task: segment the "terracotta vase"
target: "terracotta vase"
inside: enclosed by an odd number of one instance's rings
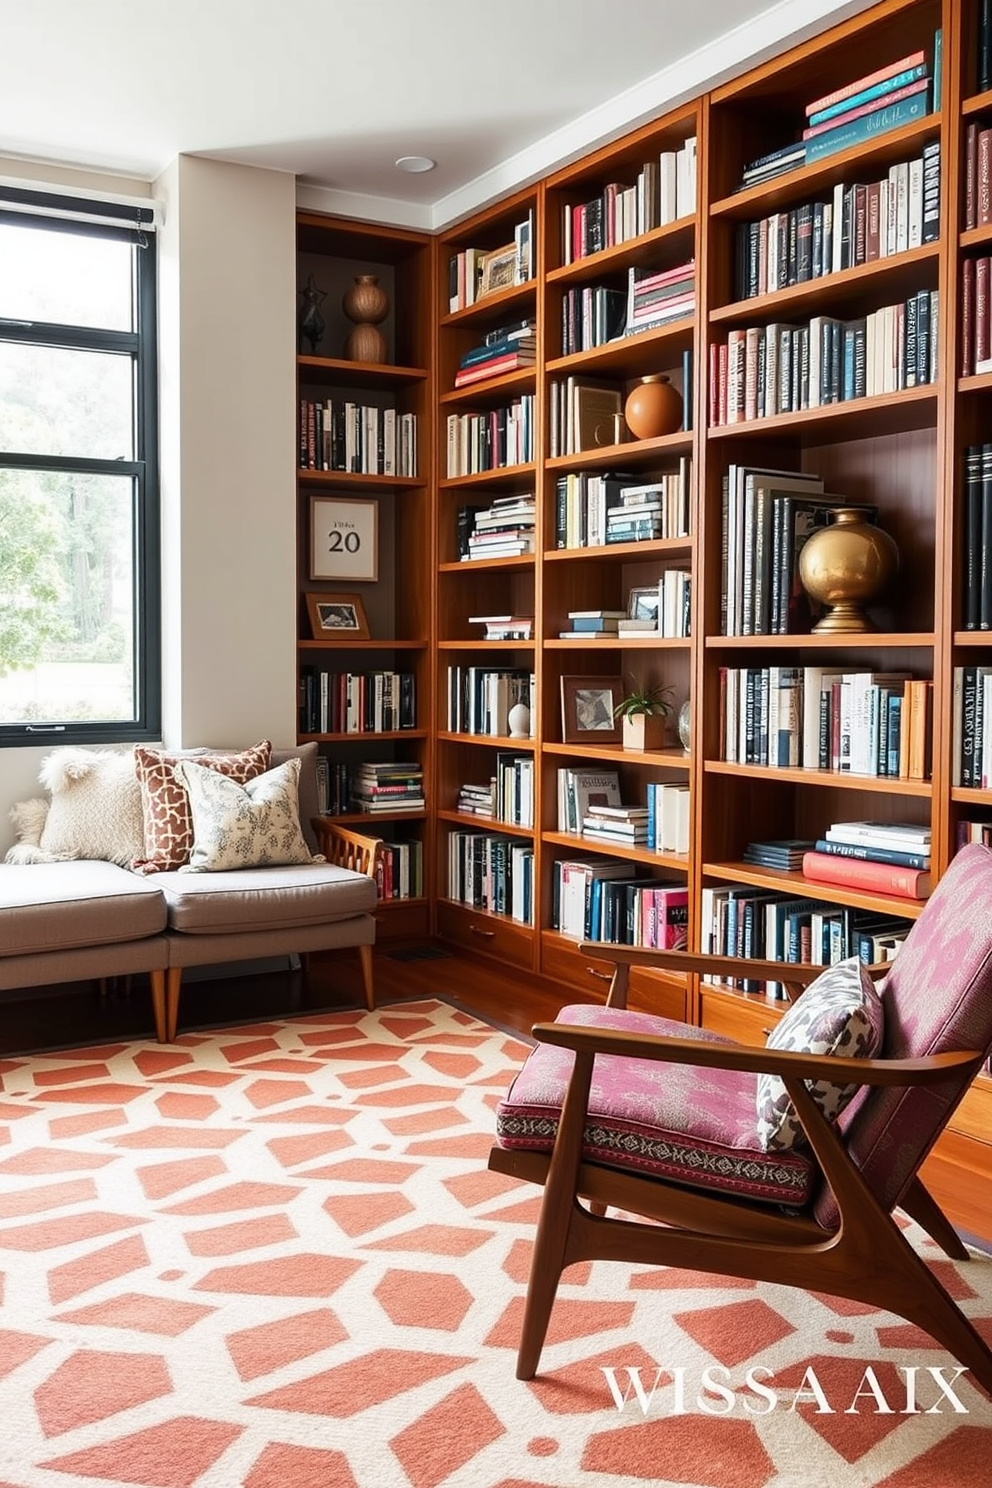
[[[814,632],[863,632],[875,628],[863,609],[882,594],[898,570],[899,556],[895,542],[888,533],[864,519],[862,512],[854,508],[839,508],[829,525],[818,530],[803,544],[799,561],[800,578],[805,590],[814,601],[827,608],[827,613],[813,628]]]
[[[344,355],[346,359],[361,362],[383,363],[387,360],[388,344],[385,336],[376,327],[387,315],[390,309],[388,296],[379,284],[377,276],[364,274],[356,276],[354,284],[343,296],[342,308],[346,316],[357,324],[345,342]]]
[[[657,438],[681,429],[683,418],[683,399],[668,377],[660,374],[643,376],[627,397],[624,410],[624,417],[630,431],[637,440]]]

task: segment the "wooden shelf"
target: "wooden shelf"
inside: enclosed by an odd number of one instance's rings
[[[857,775],[846,772],[752,765],[716,760],[706,760],[704,767],[707,773],[742,776],[755,779],[770,779],[784,783],[851,789],[876,793],[929,798],[932,794],[932,782],[888,777]]]
[[[933,649],[935,639],[933,632],[866,632],[860,633],[830,632],[821,634],[805,633],[792,633],[781,635],[741,636],[706,636],[704,644],[707,649],[828,650]]]
[[[812,898],[911,919],[917,918],[924,906],[921,901],[900,898],[896,896],[875,894],[837,884],[824,884],[805,878],[802,873],[764,870],[743,862],[734,861],[719,863],[703,863],[702,871],[704,875],[730,882],[749,884],[807,898]]]

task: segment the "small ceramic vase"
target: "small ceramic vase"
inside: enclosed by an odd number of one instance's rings
[[[624,418],[631,433],[638,440],[652,439],[675,432],[681,428],[683,419],[683,399],[668,377],[660,374],[643,376],[627,397],[624,410]]]
[[[357,323],[345,342],[344,355],[347,360],[366,363],[383,363],[387,361],[388,345],[385,335],[376,328],[389,312],[389,299],[375,275],[357,275],[353,286],[343,295],[342,308],[347,318]]]

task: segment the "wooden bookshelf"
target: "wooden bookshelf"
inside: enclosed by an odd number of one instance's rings
[[[555,927],[555,864],[604,852],[604,846],[559,830],[556,772],[568,764],[618,769],[625,802],[640,803],[651,780],[690,785],[691,851],[683,857],[610,847],[606,854],[690,890],[689,944],[700,947],[702,890],[736,883],[776,889],[804,888],[824,903],[915,917],[920,905],[747,868],[742,849],[757,837],[817,838],[832,820],[864,818],[929,825],[937,879],[957,848],[959,822],[992,818],[992,790],[958,785],[951,728],[955,667],[992,665],[992,633],[966,629],[962,578],[965,531],[964,450],[985,440],[992,408],[992,374],[960,375],[962,261],[990,249],[992,226],[967,229],[963,213],[966,128],[970,120],[992,120],[992,93],[976,91],[977,0],[886,0],[635,130],[439,234],[431,245],[411,234],[309,223],[301,247],[312,254],[314,232],[337,257],[416,264],[408,341],[388,367],[362,369],[362,378],[423,413],[424,484],[394,482],[389,500],[412,520],[397,531],[405,562],[390,635],[428,647],[411,652],[426,675],[423,756],[432,769],[425,837],[431,844],[428,895],[440,937],[562,989],[562,1000],[606,997],[605,970]],[[735,464],[820,474],[826,491],[872,505],[900,550],[899,580],[871,611],[875,631],[851,634],[724,635],[721,620],[723,480]],[[926,780],[729,763],[720,757],[721,668],[829,665],[839,671],[906,671],[933,684],[932,764]],[[939,311],[931,365],[919,384],[727,424],[710,420],[710,356],[735,331],[822,316],[852,321],[925,292]],[[834,199],[848,186],[874,184],[939,144],[940,210],[936,237],[798,282],[743,295],[735,261],[743,225]],[[932,61],[936,31],[943,33],[939,108],[887,131],[741,189],[747,164],[800,138],[808,103],[919,49]],[[642,484],[680,468],[690,470],[689,531],[679,539],[558,547],[558,483],[581,473],[627,472]],[[562,676],[625,676],[672,685],[675,703],[691,700],[691,745],[633,754],[613,745],[563,743],[559,692]],[[668,373],[691,403],[691,427],[647,441],[614,436],[578,453],[561,453],[555,388],[570,378],[593,379],[625,393],[648,373]],[[634,273],[672,268],[692,259],[696,304],[669,322],[578,351],[564,339],[569,310],[584,291],[623,291]],[[460,830],[498,835],[532,850],[532,913],[526,922],[453,897],[448,878],[449,840]],[[635,183],[644,164],[681,148],[696,139],[696,195],[662,225],[584,238],[579,208]],[[560,639],[570,610],[623,609],[629,589],[654,583],[667,567],[692,573],[691,634],[686,638]],[[448,726],[447,669],[472,665],[534,673],[533,737],[467,734]],[[631,987],[635,1004],[744,1038],[763,1038],[782,1004],[722,986],[637,974]],[[465,561],[459,551],[458,511],[532,494],[535,502],[535,551]],[[531,272],[525,280],[453,310],[450,264],[467,250],[497,251],[525,218],[531,222]],[[457,809],[461,784],[489,780],[499,754],[514,750],[533,760],[533,824],[491,822]],[[471,414],[490,422],[521,397],[529,399],[530,445],[508,461],[451,467],[449,421]],[[992,1081],[982,1075],[936,1157],[945,1189],[992,1173],[988,1123]],[[456,390],[458,364],[489,332],[525,319],[532,322],[536,362]],[[470,615],[533,615],[531,640],[486,642]],[[301,386],[336,385],[349,374],[333,359],[300,357]],[[332,479],[314,473],[301,479],[301,494]]]
[[[425,791],[432,774],[433,737],[427,726],[432,696],[430,544],[432,445],[431,312],[431,242],[429,236],[301,212],[297,218],[298,287],[302,289],[310,277],[324,296],[319,306],[326,327],[317,347],[298,341],[298,395],[300,402],[351,404],[415,416],[417,427],[417,464],[409,473],[382,472],[385,451],[369,450],[360,470],[320,467],[341,462],[324,441],[310,469],[302,419],[298,477],[298,677],[301,691],[300,742],[315,739],[327,761],[352,767],[363,761],[415,760],[424,767]],[[303,685],[308,674],[368,676],[377,673],[409,673],[414,677],[416,708],[414,727],[322,730],[303,711]],[[378,561],[376,579],[311,578],[311,497],[318,496],[376,501]],[[381,362],[347,360],[343,350],[353,323],[343,313],[342,298],[358,274],[375,274],[389,299],[389,311],[381,326],[389,352]],[[387,842],[417,842],[424,857],[424,884],[429,883],[431,838],[427,811],[360,813],[345,801],[333,819],[362,826]],[[370,637],[359,639],[336,635],[313,637],[305,595],[359,595],[367,615]],[[432,927],[427,893],[380,901],[377,922],[379,939],[425,935]]]

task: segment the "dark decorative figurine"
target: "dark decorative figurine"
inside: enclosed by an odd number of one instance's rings
[[[310,342],[311,355],[315,354],[318,344],[322,340],[325,329],[325,321],[318,307],[326,296],[326,292],[317,288],[312,273],[308,278],[306,286],[298,292],[302,302],[298,323],[300,350],[304,339]]]

